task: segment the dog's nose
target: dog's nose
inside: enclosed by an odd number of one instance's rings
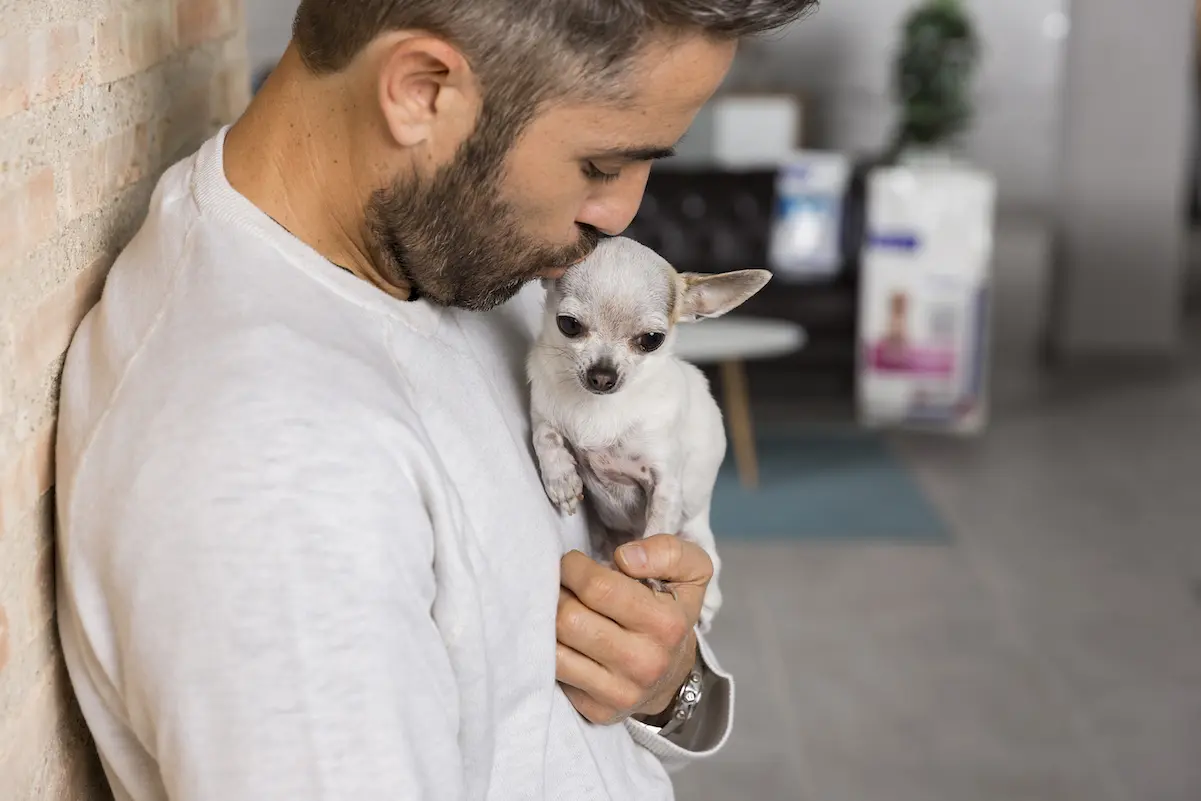
[[[601,393],[607,393],[612,391],[616,385],[617,381],[617,372],[614,368],[607,366],[594,366],[588,370],[586,376],[589,388],[594,392]]]

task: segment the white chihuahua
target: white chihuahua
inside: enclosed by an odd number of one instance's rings
[[[700,626],[706,632],[722,601],[717,581],[720,564],[709,519],[712,490],[727,447],[721,414],[702,371],[672,355],[676,325],[723,315],[752,297],[772,276],[767,270],[746,270],[716,275],[680,274],[655,252],[625,237],[604,240],[590,257],[569,269],[562,278],[549,283],[543,329],[527,361],[532,393],[533,443],[548,496],[564,514],[574,514],[586,494],[605,531],[595,545],[598,558],[611,562],[615,548],[626,541],[662,533],[678,534],[702,546],[712,558],[715,572],[705,599]],[[647,582],[656,590],[672,592],[657,582]]]

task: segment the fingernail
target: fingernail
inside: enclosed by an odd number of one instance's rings
[[[644,569],[647,566],[648,560],[645,548],[640,545],[634,544],[622,546],[622,552],[624,560],[629,567],[636,570]]]

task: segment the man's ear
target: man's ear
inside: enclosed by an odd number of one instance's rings
[[[764,287],[772,277],[772,272],[765,270],[742,270],[719,274],[682,273],[684,289],[681,301],[679,322],[693,322],[699,319],[719,317],[738,307]]]
[[[397,32],[378,44],[383,53],[380,63],[378,97],[385,123],[396,143],[402,147],[412,147],[427,143],[440,131],[449,132],[452,139],[466,137],[473,129],[477,115],[478,96],[474,74],[462,53],[448,42],[434,36]]]

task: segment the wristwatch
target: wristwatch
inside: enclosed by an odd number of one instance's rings
[[[687,679],[681,687],[669,708],[652,722],[647,720],[647,725],[652,727],[665,719],[658,731],[659,736],[666,736],[681,729],[692,717],[704,694],[704,680],[701,661],[698,648],[697,658]]]

